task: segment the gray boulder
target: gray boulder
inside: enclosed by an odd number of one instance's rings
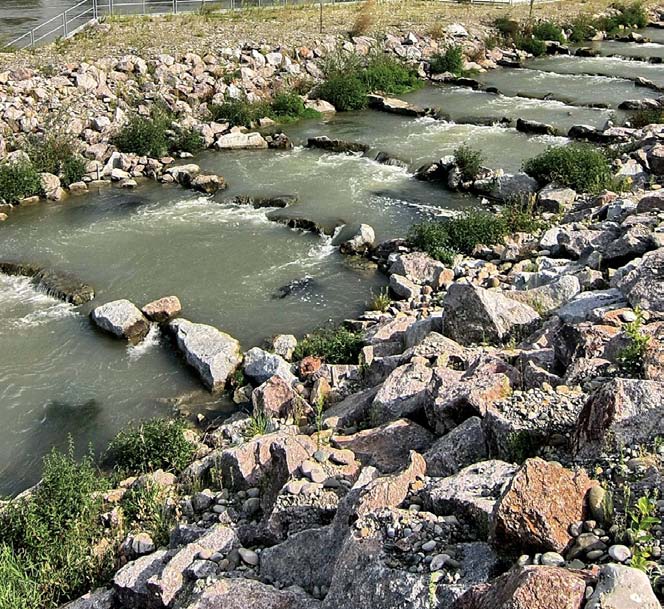
[[[474,416],[465,421],[445,435],[438,439],[424,455],[427,466],[427,475],[434,477],[445,477],[453,475],[465,467],[488,458],[487,446],[480,418]]]
[[[493,179],[485,180],[476,182],[475,186],[483,193],[502,202],[506,202],[517,197],[535,194],[539,186],[537,181],[533,178],[524,173],[518,173],[516,174],[504,174]]]
[[[160,574],[170,557],[169,553],[165,550],[160,550],[128,563],[116,572],[113,578],[113,587],[120,605],[128,609],[141,609],[146,606],[150,606],[153,596],[147,585],[149,579]]]
[[[372,227],[367,224],[360,224],[354,234],[347,240],[340,244],[340,249],[341,253],[349,255],[357,255],[367,253],[373,246],[375,242],[375,233]]]
[[[555,184],[549,184],[538,193],[538,205],[545,211],[556,213],[566,210],[574,203],[577,194],[573,189],[557,187]]]
[[[329,152],[342,153],[365,153],[369,150],[369,146],[361,143],[332,139],[326,136],[319,136],[317,137],[309,138],[307,144],[308,147],[321,149]]]
[[[127,300],[122,299],[103,304],[93,309],[90,315],[94,323],[103,330],[119,338],[123,338],[134,342],[138,342],[144,338],[149,331],[150,324],[143,314],[134,304]]]
[[[528,305],[542,315],[547,314],[557,309],[568,302],[581,292],[581,286],[577,277],[570,275],[565,275],[548,284],[528,290],[507,291],[503,293],[508,297]]]
[[[585,605],[585,609],[661,609],[661,605],[655,596],[646,573],[638,569],[616,564],[608,564],[601,567],[596,587],[593,593]]]
[[[371,419],[374,424],[379,424],[392,421],[412,414],[423,408],[426,397],[426,390],[432,375],[432,369],[421,363],[409,363],[395,369],[385,381],[374,398],[371,408]]]
[[[558,317],[566,323],[573,324],[582,322],[591,319],[597,311],[616,309],[628,305],[619,289],[612,289],[605,290],[598,290],[579,293],[569,302],[558,309],[556,313]]]
[[[399,255],[389,269],[389,273],[404,276],[410,281],[418,285],[428,285],[436,289],[442,287],[452,274],[450,269],[446,269],[445,265],[429,256],[428,254],[420,252],[411,253]]]
[[[498,460],[488,460],[468,466],[452,476],[432,481],[422,492],[426,509],[438,515],[455,515],[467,521],[484,535],[488,535],[491,516],[498,500],[517,471],[517,466]]]
[[[639,213],[654,211],[664,211],[664,191],[661,190],[653,192],[649,192],[639,200],[636,210]]]
[[[616,450],[623,446],[648,443],[658,436],[664,435],[664,419],[662,415],[662,406],[664,402],[664,382],[657,381],[617,378],[606,383],[589,398],[579,416],[575,437],[575,449],[580,456],[593,456],[607,449]]]
[[[664,248],[660,248],[654,251],[645,254],[635,268],[620,279],[617,286],[633,307],[639,306],[643,309],[661,314],[664,313]]]
[[[280,377],[290,385],[297,383],[297,378],[291,370],[291,365],[280,356],[256,347],[245,353],[244,364],[244,371],[245,375],[258,384],[262,384],[275,375]]]
[[[465,283],[455,282],[447,291],[443,304],[443,334],[463,345],[487,342],[503,342],[512,336],[527,334],[540,318],[537,312],[528,305],[517,302],[499,292],[489,290]]]
[[[115,594],[113,590],[104,588],[99,588],[99,589],[92,591],[77,599],[61,607],[61,609],[114,609],[115,605]]]
[[[199,324],[183,319],[176,319],[167,325],[174,335],[177,346],[184,355],[188,364],[194,368],[205,385],[212,391],[222,390],[225,386],[228,379],[235,371],[242,361],[241,351],[239,342],[229,335],[209,325]]]

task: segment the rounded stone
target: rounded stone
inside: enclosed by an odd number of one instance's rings
[[[249,549],[243,548],[239,548],[238,552],[242,561],[251,566],[256,566],[259,561],[259,557],[257,553]]]
[[[547,566],[561,566],[565,563],[565,559],[559,553],[555,552],[546,552],[541,555],[540,564]]]
[[[614,560],[618,562],[622,563],[628,560],[631,556],[631,550],[626,546],[620,544],[616,544],[611,546],[608,551],[610,557]]]

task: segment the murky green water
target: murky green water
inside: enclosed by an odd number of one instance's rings
[[[664,45],[655,42],[649,43],[626,43],[608,40],[606,41],[595,41],[583,46],[588,46],[596,50],[602,55],[612,55],[629,58],[631,57],[648,59],[653,58],[660,59],[664,59]]]

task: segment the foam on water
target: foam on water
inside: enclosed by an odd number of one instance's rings
[[[157,324],[152,324],[148,333],[144,339],[139,343],[135,345],[127,345],[127,353],[130,361],[134,362],[143,357],[147,352],[156,347],[158,347],[161,341],[161,333]]]

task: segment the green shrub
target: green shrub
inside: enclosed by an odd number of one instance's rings
[[[0,164],[0,199],[10,204],[16,204],[22,199],[26,197],[42,194],[41,177],[30,161],[20,161],[18,162],[4,163]]]
[[[504,220],[510,233],[519,232],[535,233],[545,227],[545,223],[537,212],[537,199],[535,195],[525,195],[516,197],[508,201],[501,212],[501,216]]]
[[[352,364],[357,363],[362,347],[362,334],[351,331],[343,327],[336,328],[322,328],[308,335],[299,342],[294,352],[293,359],[296,361],[308,356],[318,357],[330,364]]]
[[[595,194],[606,188],[610,188],[615,185],[609,160],[603,152],[587,144],[571,144],[566,146],[552,147],[524,163],[524,171],[543,184],[554,182],[574,189],[578,192]]]
[[[162,469],[169,471],[178,472],[185,468],[191,460],[195,452],[195,446],[185,436],[184,432],[186,428],[184,421],[178,420],[172,421],[165,419],[154,419],[146,422],[131,426],[117,434],[108,447],[106,458],[111,463],[121,472],[137,474]]]
[[[589,40],[595,35],[596,31],[595,23],[591,16],[586,14],[583,14],[578,16],[566,26],[570,29],[569,37],[570,42],[579,43]]]
[[[515,39],[515,43],[518,49],[522,50],[536,56],[541,56],[546,54],[546,45],[544,41],[527,34],[521,35],[520,33]]]
[[[664,110],[658,109],[643,109],[635,112],[630,118],[631,125],[635,128],[641,128],[651,124],[664,123]]]
[[[533,26],[532,33],[535,38],[545,41],[556,41],[560,43],[565,43],[565,38],[562,29],[554,23],[549,21],[541,21]]]
[[[269,112],[268,116],[274,120],[281,123],[290,122],[305,118],[316,118],[320,116],[320,113],[312,109],[306,107],[301,97],[295,91],[283,91],[276,94],[270,102]]]
[[[128,121],[110,141],[122,152],[131,153],[143,156],[148,156],[157,158],[165,155],[169,149],[169,143],[166,131],[168,130],[170,120],[160,112],[148,117],[133,114]]]
[[[148,483],[144,485],[134,485],[126,492],[122,499],[121,504],[126,522],[129,529],[135,532],[141,531],[149,533],[157,547],[167,545],[169,538],[169,533],[174,523],[174,517],[166,503],[167,495],[163,486],[153,483]]]
[[[318,97],[330,103],[339,111],[348,111],[359,110],[365,108],[367,104],[367,90],[365,85],[356,72],[335,72],[329,75],[326,80],[317,87],[316,92]]]
[[[203,138],[199,132],[191,127],[186,129],[182,129],[177,132],[170,145],[170,151],[185,152],[195,154],[204,148],[204,142]]]
[[[432,56],[430,60],[430,69],[432,73],[441,73],[448,72],[458,76],[463,75],[464,58],[462,48],[458,45],[451,45],[442,53],[437,53]]]
[[[0,545],[0,591],[0,609],[33,609],[41,606],[41,598],[37,582],[31,579],[22,563],[13,552],[12,548],[6,545]]]
[[[5,545],[11,549],[16,561],[4,549],[1,568],[13,572],[14,589],[24,587],[27,579],[38,586],[39,601],[34,604],[36,593],[28,587],[24,607],[32,609],[52,608],[83,594],[103,581],[108,575],[112,566],[112,549],[101,546],[92,551],[105,535],[101,518],[101,500],[99,492],[105,488],[105,482],[89,458],[76,462],[71,445],[67,455],[53,450],[44,460],[43,478],[32,494],[24,499],[12,501],[0,514],[0,537]],[[16,572],[17,564],[24,575]]]
[[[482,167],[483,158],[480,152],[466,145],[462,145],[454,151],[454,161],[461,174],[463,181],[470,181],[476,179]]]
[[[87,164],[84,158],[75,154],[65,159],[62,164],[61,182],[65,187],[69,187],[72,183],[81,181],[86,174],[86,166]]]
[[[373,293],[370,302],[368,303],[368,307],[370,310],[384,312],[388,309],[391,303],[391,298],[389,292],[389,288],[385,287],[377,293]]]
[[[478,244],[490,245],[502,243],[505,235],[509,232],[509,226],[502,216],[479,210],[470,210],[457,217],[446,220],[432,221],[426,221],[415,225],[411,228],[408,239],[414,247],[447,264],[451,263],[454,256],[459,253],[464,254],[470,254]]]
[[[227,122],[232,126],[242,126],[249,127],[254,120],[256,120],[258,114],[256,104],[253,104],[245,98],[236,99],[230,98],[219,104],[214,104],[209,107],[209,110],[212,120],[218,122]]]
[[[626,323],[624,327],[624,332],[628,342],[626,346],[619,352],[617,359],[620,367],[622,371],[630,375],[642,378],[644,370],[644,359],[651,337],[642,331],[643,319],[643,314],[638,308],[636,311],[636,317],[634,321]]]
[[[379,92],[390,95],[402,94],[413,90],[422,86],[422,82],[418,78],[416,70],[393,57],[384,54],[373,56],[369,61],[366,67],[361,73],[361,78],[368,92]]]

